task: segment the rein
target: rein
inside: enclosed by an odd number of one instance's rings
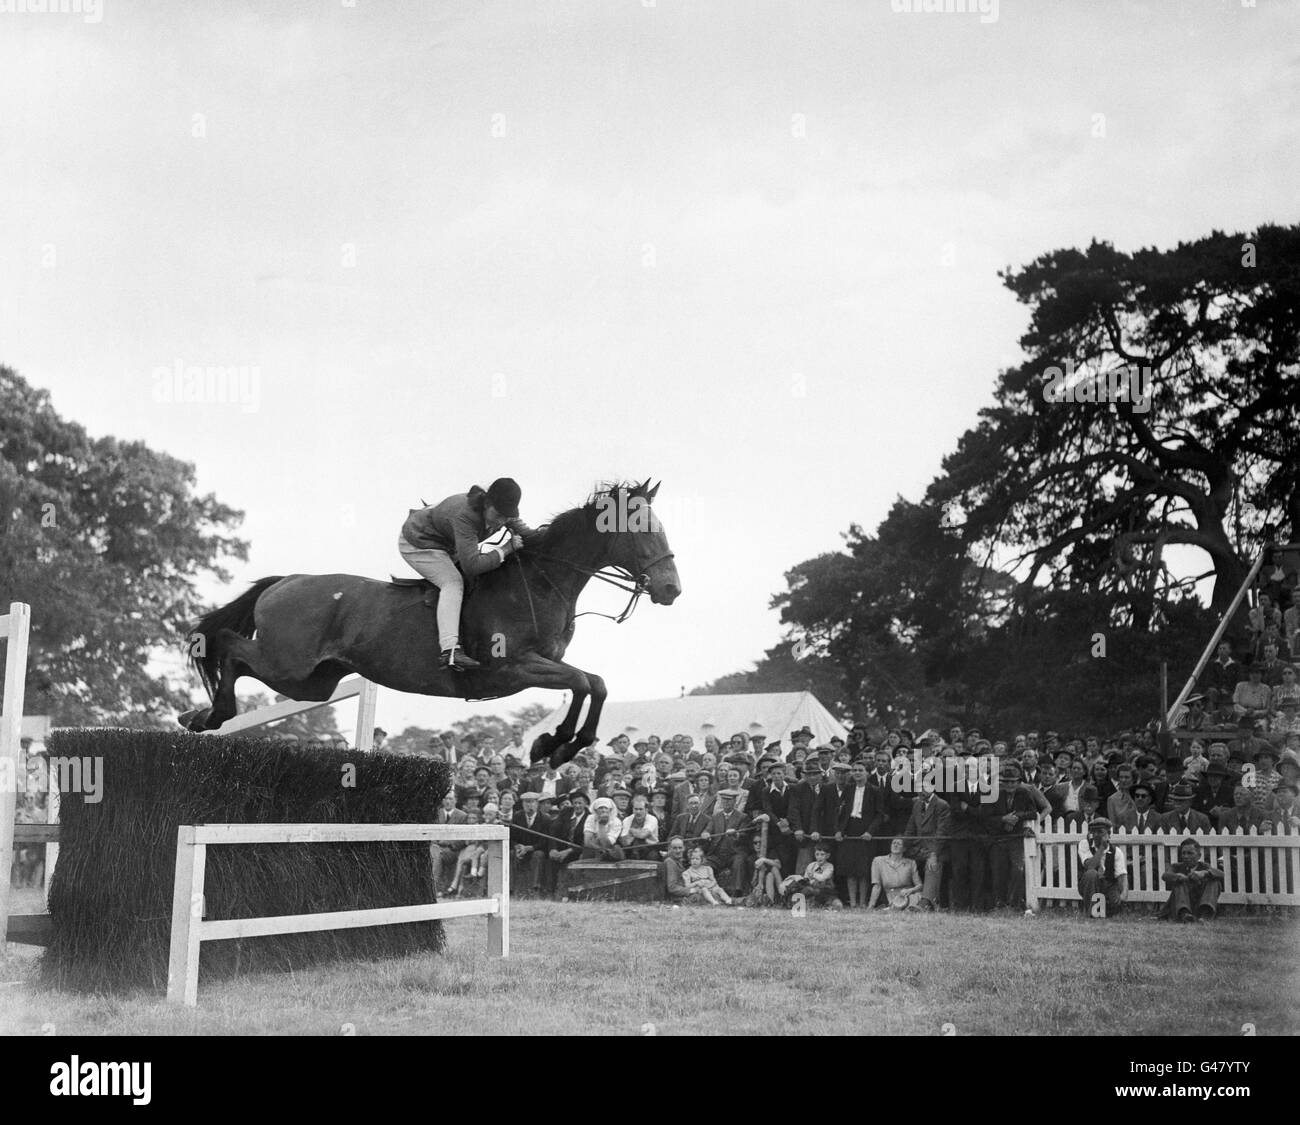
[[[629,601],[618,616],[591,611],[575,614],[575,618],[587,615],[601,616],[620,624],[629,619],[636,607],[640,598],[646,591],[645,572],[659,563],[675,557],[672,551],[666,552],[643,564],[640,575],[635,576],[625,567],[612,564],[596,569],[585,568],[565,559],[530,550],[528,554],[541,561],[558,563],[590,578],[596,578],[630,594]],[[518,564],[522,583],[528,596],[534,629],[538,628],[530,589],[522,568],[522,561],[517,551],[515,555]],[[538,571],[556,592],[560,592],[554,583],[544,571]],[[603,573],[609,569],[613,574]]]

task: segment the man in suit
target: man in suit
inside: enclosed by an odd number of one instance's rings
[[[694,845],[699,837],[708,834],[711,815],[702,811],[702,801],[698,794],[693,794],[687,799],[685,811],[673,821],[670,834],[679,836],[691,841],[688,848]]]
[[[1192,808],[1207,815],[1211,823],[1217,825],[1220,817],[1231,809],[1234,805],[1232,794],[1234,786],[1227,766],[1221,762],[1214,760],[1206,767],[1205,774],[1198,786],[1192,802]]]
[[[537,762],[530,767],[528,777],[523,786],[523,792],[533,791],[558,799],[568,793],[571,784],[568,778],[562,776],[546,762]]]
[[[813,860],[814,845],[821,839],[816,822],[816,811],[822,787],[826,784],[818,757],[814,757],[805,761],[802,779],[793,786],[793,794],[790,806],[789,817],[797,848],[796,870],[790,874],[801,874]]]
[[[718,809],[711,818],[708,830],[711,838],[706,842],[706,856],[719,881],[731,894],[739,896],[747,892],[752,875],[753,853],[749,840],[750,817],[736,809],[737,790],[730,788],[718,791]]]
[[[540,894],[546,892],[546,861],[548,857],[548,842],[535,833],[551,835],[552,819],[543,817],[539,810],[541,794],[534,791],[527,791],[520,796],[521,807],[515,811],[511,820],[510,833],[515,872],[512,884],[527,893]]]
[[[984,897],[987,876],[989,837],[991,833],[988,805],[975,779],[968,774],[957,778],[954,787],[942,795],[949,802],[952,838],[950,845],[950,904],[953,911],[981,911],[985,908]],[[1013,760],[1006,759],[1001,766],[1017,766]]]
[[[1239,829],[1247,835],[1252,828],[1261,828],[1266,815],[1254,802],[1252,789],[1244,785],[1236,785],[1233,790],[1233,807],[1220,815],[1218,827],[1222,831],[1235,832]]]
[[[784,762],[777,760],[769,763],[766,778],[766,783],[761,791],[760,803],[761,813],[768,817],[768,836],[769,854],[780,862],[783,877],[794,874],[798,848],[790,818],[790,808],[793,801],[793,789],[787,782],[785,776],[786,766]]]
[[[688,760],[683,767],[684,779],[679,781],[674,788],[671,804],[672,815],[675,818],[685,812],[688,799],[696,793],[695,779],[699,771],[699,764],[692,760]]]
[[[915,860],[923,875],[923,887],[920,903],[923,909],[934,910],[938,903],[941,887],[943,867],[948,857],[948,836],[951,829],[951,818],[948,802],[930,791],[914,798],[904,836],[920,838],[908,840],[907,854]]]
[[[1160,826],[1167,831],[1174,832],[1184,835],[1212,831],[1211,821],[1205,813],[1192,808],[1192,803],[1197,791],[1190,783],[1181,782],[1170,791],[1169,798],[1171,810],[1162,817]]]
[[[1152,786],[1145,782],[1139,782],[1131,787],[1130,793],[1133,798],[1134,809],[1125,810],[1114,828],[1118,830],[1132,832],[1154,832],[1163,826],[1163,815],[1154,808],[1154,799]]]

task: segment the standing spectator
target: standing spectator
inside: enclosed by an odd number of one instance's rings
[[[775,859],[780,863],[782,872],[786,874],[794,873],[797,857],[797,846],[790,818],[790,809],[793,799],[793,789],[786,783],[785,774],[786,764],[778,760],[770,763],[767,773],[767,783],[761,791],[760,805],[761,813],[755,819],[767,818],[768,826],[768,845],[767,858]]]
[[[683,778],[676,784],[671,805],[673,818],[676,818],[686,811],[687,802],[689,797],[697,792],[695,784],[695,779],[699,771],[698,763],[687,761],[683,767]]]
[[[711,816],[701,811],[701,800],[697,794],[693,794],[687,799],[686,810],[673,822],[671,835],[680,835],[685,840],[694,842],[704,836],[708,836]]]
[[[1123,831],[1142,832],[1155,832],[1163,825],[1163,815],[1154,808],[1154,797],[1152,788],[1147,782],[1138,782],[1130,790],[1134,803],[1134,810],[1113,826]]]
[[[1293,834],[1300,831],[1300,804],[1296,803],[1300,788],[1294,780],[1284,778],[1275,788],[1272,801],[1265,814],[1267,829],[1280,834]]]
[[[951,828],[951,820],[948,802],[930,790],[914,799],[911,812],[903,835],[912,838],[910,853],[923,873],[923,886],[918,905],[933,911],[938,905],[942,882],[942,869],[947,860],[948,840]]]
[[[1178,847],[1179,860],[1163,873],[1162,880],[1171,892],[1170,897],[1161,909],[1159,916],[1181,922],[1208,921],[1213,919],[1217,912],[1217,903],[1224,879],[1223,872],[1202,860],[1200,844],[1194,839],[1187,838]]]
[[[1255,807],[1262,813],[1267,806],[1274,790],[1281,777],[1275,767],[1278,760],[1277,749],[1265,741],[1257,749],[1254,761],[1254,771],[1243,778],[1243,783],[1250,789]]]
[[[952,839],[950,849],[950,904],[954,911],[983,911],[990,828],[989,805],[984,802],[984,795],[973,779],[968,776],[958,779],[958,784],[951,790],[944,793],[944,798],[949,801]],[[1015,765],[1011,758],[1002,761],[1002,767]]]
[[[851,786],[838,810],[835,838],[837,842],[835,866],[847,881],[849,908],[866,907],[871,874],[871,856],[868,844],[884,822],[884,810],[879,789],[868,784],[866,763],[860,759],[851,766]]]
[[[714,791],[714,776],[712,772],[700,768],[695,777],[695,792],[700,797],[702,811],[711,815],[715,811],[716,799]]]
[[[820,834],[817,829],[816,810],[824,780],[821,764],[816,756],[805,761],[803,778],[794,786],[789,815],[797,850],[795,865],[795,871],[805,871],[814,858],[815,847],[820,840]]]
[[[1023,905],[1024,883],[1024,850],[1023,839],[1026,829],[1034,826],[1040,818],[1051,811],[1047,800],[1036,787],[1021,784],[1017,764],[1009,760],[1000,766],[998,797],[989,807],[988,818],[997,833],[990,846],[989,855],[995,908]]]
[[[1111,825],[1107,818],[1097,817],[1090,823],[1087,837],[1078,844],[1078,886],[1081,897],[1081,907],[1086,917],[1092,917],[1092,903],[1095,895],[1101,894],[1105,901],[1105,916],[1112,916],[1122,909],[1128,895],[1128,875],[1125,855],[1122,849],[1112,846],[1110,839]]]
[[[659,843],[666,844],[671,834],[671,823],[668,806],[671,795],[670,791],[664,784],[659,784],[651,795],[650,813],[654,816],[659,827]]]
[[[706,852],[715,871],[721,874],[723,883],[732,894],[743,894],[749,884],[752,873],[752,850],[749,844],[750,817],[736,809],[737,791],[729,788],[718,792],[719,808],[710,819]]]

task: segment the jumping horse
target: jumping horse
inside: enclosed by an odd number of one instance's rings
[[[435,612],[437,589],[423,579],[380,581],[347,574],[274,576],[261,579],[237,599],[202,616],[188,637],[190,659],[211,698],[211,707],[182,714],[179,723],[191,731],[215,730],[237,713],[235,682],[245,675],[296,701],[326,701],[344,676],[355,673],[375,683],[401,692],[471,699],[499,698],[535,687],[571,690],[572,703],[556,730],[535,740],[530,759],[562,764],[594,742],[607,687],[602,677],[562,661],[574,633],[577,598],[593,576],[619,583],[632,596],[619,621],[627,617],[641,594],[648,592],[653,603],[670,606],[680,593],[678,574],[661,524],[649,508],[660,486],[613,484],[597,489],[583,505],[556,515],[535,540],[473,583],[462,610],[462,644],[484,667],[460,672],[440,668]],[[577,719],[587,698],[591,704],[580,730]]]

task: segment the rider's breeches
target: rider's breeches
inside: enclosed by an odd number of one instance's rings
[[[440,649],[444,651],[458,645],[460,616],[464,589],[463,577],[448,553],[438,549],[420,549],[413,546],[403,537],[399,537],[399,550],[403,558],[415,571],[438,587],[440,592],[437,604],[437,623]]]

